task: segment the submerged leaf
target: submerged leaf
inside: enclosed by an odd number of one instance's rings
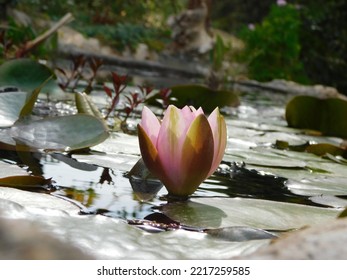
[[[33,121],[23,120],[15,124],[10,130],[10,135],[15,139],[26,145],[40,149],[65,151],[69,151],[81,149],[96,145],[104,141],[109,136],[108,129],[102,120],[92,116],[83,114],[77,114],[68,116],[54,117]]]

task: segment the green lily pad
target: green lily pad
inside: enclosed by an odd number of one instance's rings
[[[34,121],[26,120],[25,119],[17,123],[11,127],[10,134],[14,139],[26,145],[40,149],[63,151],[68,151],[80,149],[96,145],[104,141],[109,136],[108,129],[102,120],[92,116],[83,114],[78,114],[76,115],[58,117],[52,117]]]
[[[322,99],[311,96],[297,96],[288,102],[286,109],[286,119],[290,127],[315,130],[319,131],[326,135],[336,136],[344,138],[347,138],[347,101],[337,98]]]
[[[183,107],[187,105],[191,105],[197,108],[202,107],[205,112],[208,113],[212,112],[216,107],[220,107],[229,106],[235,107],[239,105],[240,101],[238,95],[233,92],[229,90],[214,90],[202,85],[196,84],[191,85],[180,85],[172,87],[170,97],[170,103],[178,107]],[[151,97],[147,102],[151,104],[156,104],[156,100],[160,98],[158,95]]]
[[[246,151],[238,149],[233,149],[228,147],[225,154],[223,159],[230,162],[237,161],[242,161],[249,165],[270,167],[287,168],[294,168],[296,169],[301,168],[305,168],[307,164],[304,161],[292,158],[289,160],[288,156],[283,154],[277,153],[272,149],[268,148],[253,148]]]
[[[172,219],[182,224],[192,226],[206,228],[210,227],[214,228],[218,227],[245,226],[269,230],[286,230],[298,228],[309,225],[318,224],[336,218],[340,211],[335,209],[329,209],[303,205],[278,202],[256,199],[232,198],[193,198],[187,202],[170,203],[163,206],[162,212]]]
[[[40,87],[49,77],[54,76],[54,74],[51,69],[46,66],[35,61],[30,59],[17,59],[4,62],[0,67],[0,86],[13,86],[18,88],[23,91],[32,93],[35,89]],[[60,97],[65,96],[64,92],[58,85],[54,80],[49,80],[42,89],[42,92],[49,94],[50,97]]]
[[[27,100],[29,94],[25,92],[19,91],[12,91],[10,92],[1,92],[0,95],[0,127],[9,127],[13,125],[18,119],[20,115],[22,109],[25,104],[26,104]]]

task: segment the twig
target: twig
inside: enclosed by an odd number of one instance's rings
[[[65,24],[73,19],[72,13],[68,13],[49,29],[42,34],[37,37],[33,40],[26,42],[26,43],[23,48],[20,49],[17,54],[17,58],[22,56],[34,48],[45,40],[58,30],[61,27]]]

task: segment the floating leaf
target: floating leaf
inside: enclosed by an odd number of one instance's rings
[[[48,219],[52,223],[54,219],[53,216],[59,217],[65,215],[66,219],[69,216],[68,213],[77,213],[80,209],[76,204],[71,202],[52,195],[47,195],[46,193],[42,193],[30,192],[25,190],[13,188],[4,187],[0,187],[0,199],[2,202],[0,205],[1,212],[11,218],[16,217],[25,217],[26,215],[26,220],[29,220],[37,215],[41,216],[41,219]],[[52,211],[54,211],[55,215],[51,215]],[[19,216],[13,216],[19,214]],[[44,214],[44,216],[40,215]]]
[[[11,176],[0,178],[0,186],[12,187],[17,188],[28,190],[34,190],[39,191],[43,189],[48,190],[52,189],[52,184],[51,186],[52,181],[51,179],[47,179],[43,177],[39,176],[36,176],[25,175],[21,176]]]
[[[309,129],[321,131],[322,134],[347,138],[347,101],[339,98],[332,98],[322,99],[311,96],[297,96],[290,100],[286,107],[286,119],[290,127],[305,129]]]
[[[240,226],[236,226],[232,227],[228,227],[215,229],[207,229],[203,231],[212,237],[223,240],[235,242],[240,242],[252,240],[267,239],[272,239],[277,237],[277,236],[267,231],[260,229],[248,227]]]
[[[244,226],[270,230],[287,230],[320,223],[336,218],[340,210],[301,205],[292,203],[285,203],[256,199],[234,198],[215,198],[193,198],[187,202],[169,203],[163,206],[163,213],[172,219],[182,224],[196,227],[209,228],[215,228],[235,226]]]
[[[306,152],[314,154],[318,156],[325,156],[337,162],[342,163],[341,161],[334,157],[340,156],[346,159],[347,157],[347,153],[346,149],[329,143],[324,143],[312,144],[308,142],[305,143],[301,145],[291,145],[287,142],[285,141],[281,141],[277,140],[274,146],[279,149],[300,152]]]
[[[20,115],[20,113],[23,107],[26,103],[28,95],[26,92],[18,91],[14,91],[10,92],[1,92],[0,95],[0,127],[9,127],[13,125],[18,119]]]
[[[336,156],[341,156],[345,158],[347,158],[347,151],[344,149],[333,145],[331,144],[322,143],[318,144],[313,144],[309,145],[306,149],[306,151],[314,154],[319,156],[323,156],[327,154],[330,154]]]
[[[13,86],[18,88],[23,91],[28,92],[32,92],[37,88],[41,86],[46,80],[54,74],[48,67],[33,60],[29,59],[16,59],[4,62],[0,67],[0,86]],[[54,96],[61,97],[66,95],[54,80],[49,80],[45,85],[42,90],[42,92],[50,94],[50,97]]]
[[[93,116],[82,114],[78,114],[76,115],[58,117],[52,117],[34,121],[23,120],[17,123],[11,128],[10,133],[13,138],[26,145],[40,149],[55,150],[70,151],[89,147],[100,143],[108,137],[108,130],[103,121]]]
[[[171,88],[170,103],[178,107],[183,107],[186,105],[191,105],[197,108],[202,107],[205,112],[208,113],[212,112],[216,107],[220,107],[229,106],[235,107],[239,105],[240,101],[238,95],[231,91],[227,90],[214,90],[207,87],[203,85],[179,85]],[[148,103],[155,104],[155,100],[160,98],[157,94],[148,100]]]

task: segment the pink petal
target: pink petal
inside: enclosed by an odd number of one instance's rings
[[[160,127],[160,123],[158,119],[150,109],[145,106],[142,111],[142,113],[141,126],[148,136],[152,142],[154,146],[156,146],[158,134],[159,134]]]
[[[162,165],[159,158],[157,149],[156,148],[149,137],[146,132],[141,125],[142,124],[138,124],[138,136],[140,149],[142,157],[143,160],[146,166],[152,174],[156,176],[160,179],[165,173],[162,167]]]
[[[180,176],[180,170],[181,154],[182,148],[188,127],[188,125],[180,110],[174,106],[170,105],[166,111],[164,115],[158,137],[157,144],[157,148],[159,156],[165,170],[170,170],[170,177],[174,179]]]
[[[201,114],[195,118],[188,131],[181,152],[182,153],[180,165],[180,172],[177,177],[172,178],[173,184],[167,184],[165,185],[169,192],[171,194],[179,196],[186,196],[192,194],[207,176],[211,166],[213,158],[214,145],[212,132],[208,121],[205,115]]]
[[[210,115],[208,119],[213,134],[214,144],[214,156],[210,171],[208,175],[209,176],[213,174],[213,173],[218,167],[224,155],[227,139],[227,133],[226,124],[224,118],[220,113],[218,107],[210,114]]]

